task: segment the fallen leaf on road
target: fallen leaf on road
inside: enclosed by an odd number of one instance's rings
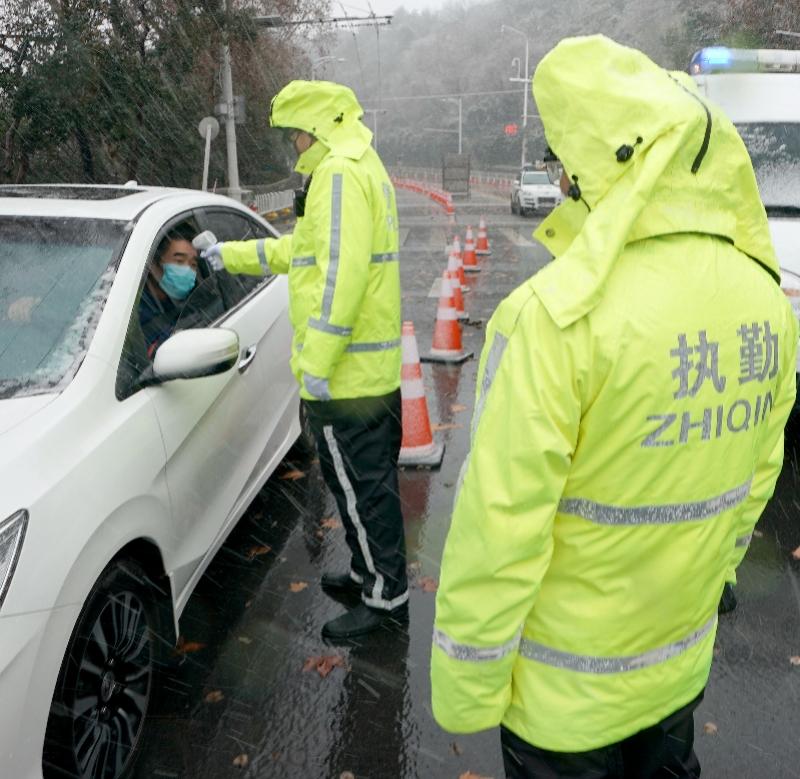
[[[304,672],[316,670],[320,677],[324,678],[328,676],[335,667],[346,668],[343,657],[336,655],[324,655],[322,656],[311,656],[305,662],[302,670]]]
[[[247,555],[249,560],[253,560],[254,558],[258,556],[267,554],[271,551],[271,547],[266,545],[257,545],[259,546],[254,546],[249,549]]]
[[[800,547],[797,547],[792,553],[792,557],[797,560],[800,560]]]
[[[451,411],[454,413],[462,412],[466,410],[467,410],[467,406],[462,404],[454,404],[452,405],[451,406]]]
[[[321,520],[320,525],[321,528],[330,529],[336,529],[342,526],[340,521],[336,518],[330,517]]]
[[[325,534],[323,530],[319,529],[315,531],[315,536],[320,539],[324,539],[325,538]]]
[[[452,742],[451,745],[451,749],[456,756],[460,756],[462,754],[462,750],[460,746],[459,746],[457,742]]]
[[[421,568],[421,563],[418,561],[414,561],[408,564],[408,571],[411,572],[418,572]]]
[[[490,779],[492,778],[481,775],[476,774],[470,771],[462,773],[459,777],[459,779]]]
[[[800,666],[800,656],[791,656],[789,659],[790,664],[794,666]]]
[[[215,690],[208,693],[205,697],[205,702],[210,703],[217,703],[223,700],[225,696],[220,690]]]
[[[291,592],[296,593],[300,592],[304,590],[308,587],[308,582],[292,582],[289,586]]]
[[[293,469],[281,474],[278,478],[282,480],[291,480],[295,481],[306,477],[306,473],[297,469]]]
[[[704,733],[708,735],[716,735],[718,732],[718,728],[716,724],[712,722],[708,722],[704,724],[703,729]]]
[[[454,423],[439,423],[431,425],[431,430],[434,432],[454,429],[458,429],[462,428],[462,425]]]
[[[175,654],[184,655],[196,652],[205,648],[206,644],[192,641],[186,641],[184,637],[180,635],[176,646],[173,650]]]
[[[425,592],[436,592],[438,588],[438,581],[432,577],[425,576],[418,579],[417,583],[421,589]]]
[[[349,771],[345,771],[340,774],[340,775],[339,779],[355,779],[355,775],[351,772]]]
[[[248,755],[243,753],[234,758],[233,763],[234,766],[240,768],[245,768],[249,763],[249,759]]]

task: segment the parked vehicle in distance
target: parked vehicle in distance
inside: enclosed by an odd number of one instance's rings
[[[0,465],[0,775],[20,779],[78,776],[84,779],[117,779],[130,773],[153,691],[157,659],[176,642],[181,614],[198,580],[244,511],[301,432],[298,389],[289,368],[291,333],[286,276],[246,277],[211,271],[192,248],[191,239],[207,229],[219,240],[272,237],[278,234],[268,223],[232,199],[196,191],[140,187],[133,182],[125,186],[0,186]],[[162,283],[155,291],[153,268],[161,263],[173,241],[198,269],[185,295]],[[156,349],[147,341],[142,308],[146,290],[156,315],[174,305],[179,314]]]
[[[689,65],[689,73],[694,79],[702,96],[709,98],[723,109],[736,126],[750,154],[781,270],[781,287],[791,303],[795,314],[800,318],[800,159],[800,104],[797,99],[800,89],[800,50],[759,50],[737,49],[717,46],[702,49],[694,54]],[[800,378],[800,350],[796,367]]]
[[[511,212],[515,214],[526,215],[538,210],[551,209],[564,200],[559,187],[550,183],[546,171],[534,169],[530,166],[525,166],[513,183],[510,198]]]

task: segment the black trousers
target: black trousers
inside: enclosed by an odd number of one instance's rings
[[[303,401],[317,444],[323,477],[336,500],[345,530],[347,543],[351,553],[351,577],[362,585],[362,600],[373,608],[389,610],[402,606],[408,599],[404,529],[399,494],[397,465],[402,435],[400,390],[390,394],[380,397],[325,401]]]
[[[693,713],[703,697],[702,692],[698,697],[660,722],[619,742],[586,752],[570,753],[553,752],[540,749],[526,742],[505,727],[501,728],[501,742],[507,779],[697,779],[700,775],[700,765],[693,750],[694,732]]]

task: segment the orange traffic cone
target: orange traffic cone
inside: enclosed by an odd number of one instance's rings
[[[444,275],[451,281],[451,289],[455,308],[458,320],[465,320],[469,318],[464,309],[464,301],[460,281],[456,272],[448,268]]]
[[[448,254],[448,264],[447,269],[456,272],[460,283],[462,292],[467,292],[470,288],[466,284],[466,279],[463,267],[463,263],[460,254],[453,249],[451,249]]]
[[[480,268],[478,265],[476,256],[475,247],[471,226],[468,225],[466,234],[463,255],[462,259],[465,272],[469,273],[474,272],[479,272]]]
[[[422,357],[423,361],[433,362],[456,363],[464,362],[472,356],[472,352],[466,353],[462,348],[461,330],[454,302],[450,279],[446,270],[442,278],[441,295],[439,301],[431,351],[426,355]]]
[[[436,444],[433,440],[423,382],[417,343],[412,322],[407,321],[402,324],[402,356],[401,385],[402,407],[402,440],[398,463],[401,467],[414,465],[419,466],[438,467],[442,462],[444,451],[444,444]]]
[[[482,256],[490,255],[491,253],[485,222],[483,217],[480,218],[476,248],[476,254]]]

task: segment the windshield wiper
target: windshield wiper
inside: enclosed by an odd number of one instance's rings
[[[800,206],[788,205],[764,205],[768,216],[796,216],[800,215]]]

